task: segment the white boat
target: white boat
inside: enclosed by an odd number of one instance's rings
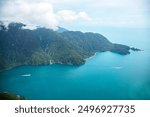
[[[112,67],[112,68],[117,69],[121,69],[123,67],[117,66],[116,67]]]
[[[30,74],[24,74],[20,76],[26,77],[30,77],[32,75]]]

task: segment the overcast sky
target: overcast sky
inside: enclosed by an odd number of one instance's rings
[[[85,31],[91,29],[89,28],[108,27],[133,28],[146,28],[150,27],[150,4],[149,0],[0,0],[0,20],[8,22],[21,22],[29,25],[28,26],[27,28],[33,28],[38,25],[40,26],[44,26],[48,28],[56,29],[57,26],[62,26],[73,30],[77,30],[77,29]]]

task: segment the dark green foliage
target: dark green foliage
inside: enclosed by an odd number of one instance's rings
[[[129,54],[131,53],[128,51],[130,48],[130,47],[124,45],[118,44],[113,44],[114,47],[109,51],[114,52],[124,55]]]
[[[10,68],[21,65],[47,65],[52,63],[55,64],[63,64],[80,65],[85,63],[85,59],[91,56],[96,52],[112,51],[121,54],[129,54],[129,47],[124,45],[117,44],[113,44],[110,42],[103,36],[99,34],[95,33],[84,33],[77,31],[76,32],[72,31],[68,31],[66,30],[59,33],[50,29],[42,28],[38,28],[34,30],[24,29],[23,28],[25,25],[21,23],[13,23],[9,24],[8,29],[4,26],[2,22],[0,22],[0,70],[2,70]]]
[[[0,100],[25,100],[25,98],[21,96],[12,94],[13,93],[5,92],[4,93],[0,93]]]

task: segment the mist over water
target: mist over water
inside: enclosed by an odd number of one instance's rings
[[[97,55],[91,59],[87,61],[84,65],[78,67],[76,66],[59,65],[39,66],[22,66],[14,68],[10,70],[1,72],[0,75],[0,92],[8,91],[25,97],[28,99],[150,99],[150,92],[149,94],[150,86],[150,48],[148,45],[150,42],[150,30],[148,29],[109,29],[101,31],[101,35],[102,34],[107,37],[110,41],[136,47],[141,49],[145,51],[133,52],[132,50],[130,55],[121,55],[109,52],[97,53]]]

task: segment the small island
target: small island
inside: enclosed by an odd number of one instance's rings
[[[141,51],[143,50],[133,47],[129,48],[134,51]]]

